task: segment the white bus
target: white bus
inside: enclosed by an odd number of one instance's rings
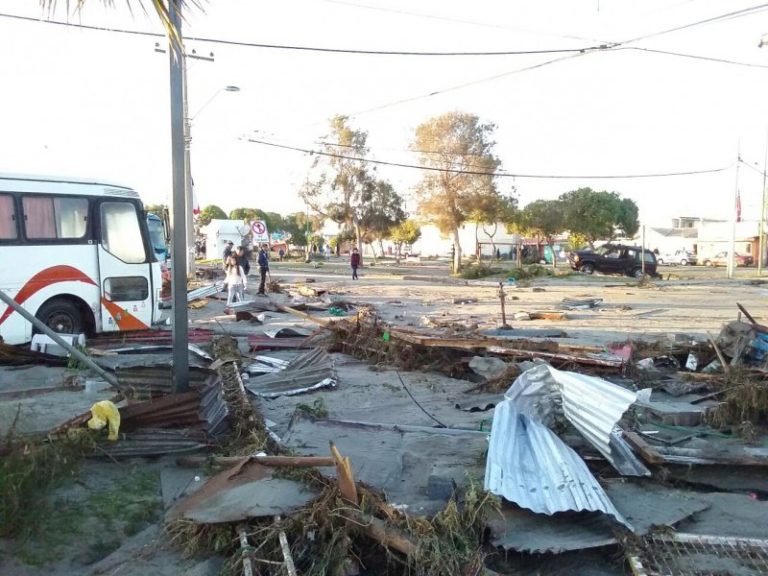
[[[161,311],[158,305],[161,286],[161,271],[150,242],[143,206],[137,192],[127,187],[90,180],[34,176],[0,175],[0,289],[53,330],[60,333],[92,333],[148,329],[161,321]],[[33,325],[0,300],[0,338],[8,345],[32,340]]]

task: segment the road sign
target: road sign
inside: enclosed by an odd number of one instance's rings
[[[251,226],[251,230],[253,235],[253,243],[269,243],[269,236],[266,224],[263,220],[257,220],[252,222]]]

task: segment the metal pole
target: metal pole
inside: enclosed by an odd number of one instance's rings
[[[57,344],[66,350],[79,361],[86,365],[115,387],[119,387],[117,378],[114,375],[107,372],[90,358],[74,347],[16,302],[9,296],[0,290],[0,299],[46,335],[52,339]]]
[[[735,252],[737,208],[739,197],[739,172],[741,159],[740,152],[737,156],[735,183],[735,189],[734,202],[731,211],[731,233],[730,244],[728,253],[727,272],[727,278],[731,280],[734,276]]]
[[[766,248],[765,235],[766,192],[766,172],[768,164],[768,131],[766,134],[766,143],[763,170],[762,196],[759,227],[759,242],[758,267],[758,276],[762,275],[762,271],[764,262]]]
[[[194,202],[193,185],[191,171],[191,121],[189,117],[188,106],[188,97],[186,63],[186,56],[182,59],[183,89],[184,140],[185,182],[185,205],[186,227],[186,247],[185,256],[186,274],[188,279],[195,279],[195,257]]]
[[[642,225],[642,237],[641,242],[642,246],[641,247],[642,251],[641,256],[641,268],[643,276],[645,275],[645,254],[646,242],[645,229],[645,225]]]
[[[184,51],[181,38],[182,33],[180,0],[169,0],[169,11],[172,24],[176,32],[176,38],[171,37],[169,45],[170,63],[170,90],[173,190],[172,201],[173,218],[172,223],[172,256],[173,356],[172,379],[175,393],[188,390],[189,374],[188,343],[188,317],[186,289],[187,285],[186,266],[186,208],[184,121]]]

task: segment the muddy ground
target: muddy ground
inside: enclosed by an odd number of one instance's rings
[[[371,305],[382,319],[395,325],[423,328],[445,323],[488,329],[501,327],[498,280],[505,285],[507,322],[515,329],[557,329],[567,333],[560,341],[586,345],[603,345],[631,340],[670,342],[705,340],[738,315],[737,302],[743,305],[759,323],[768,324],[767,288],[752,270],[740,270],[737,280],[725,281],[723,270],[664,269],[665,279],[642,283],[628,278],[578,275],[508,282],[505,274],[490,280],[460,280],[449,277],[444,263],[433,263],[411,267],[379,266],[364,269],[358,282],[350,279],[344,262],[331,262],[320,267],[273,263],[272,277],[293,292],[300,283],[327,292],[326,297]],[[40,531],[23,541],[0,541],[0,574],[8,576],[84,574],[218,574],[222,559],[185,559],[168,542],[161,529],[164,509],[162,478],[173,465],[173,458],[113,462],[103,459],[89,460],[48,497],[47,517]],[[0,433],[5,434],[14,420],[16,433],[42,432],[87,410],[93,402],[113,395],[105,383],[65,368],[28,367],[0,367]],[[339,385],[337,390],[320,394],[332,416],[358,412],[359,419],[375,400],[367,397],[366,387],[391,387],[387,414],[381,414],[384,422],[399,422],[398,410],[409,411],[414,424],[429,425],[429,421],[412,406],[390,375],[351,358],[338,356]],[[596,553],[517,558],[518,574],[625,574],[627,570],[614,554]],[[417,372],[402,374],[422,403],[437,397],[450,406],[471,383],[436,374]],[[224,313],[224,301],[213,298],[202,308],[190,310],[190,325],[240,336],[261,331],[264,327],[238,321]],[[557,309],[564,298],[602,298],[594,309],[567,311],[565,320],[514,321],[514,313]],[[301,398],[271,401],[263,410],[282,429]],[[268,327],[315,325],[288,315],[271,319]],[[466,426],[479,426],[488,415],[466,415]],[[257,281],[253,277],[248,292],[254,297]],[[477,299],[472,303],[453,304],[461,299]],[[286,295],[272,297],[288,303]],[[286,358],[292,353],[270,354]],[[441,407],[433,406],[439,419]]]

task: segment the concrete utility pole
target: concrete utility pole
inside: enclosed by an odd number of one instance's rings
[[[762,276],[763,267],[766,249],[765,234],[766,200],[766,171],[768,168],[768,131],[766,134],[766,143],[763,168],[762,173],[763,177],[762,188],[762,195],[759,226],[759,250],[757,263],[758,269],[758,275]]]
[[[727,278],[731,280],[734,276],[735,258],[736,227],[737,215],[737,208],[739,201],[739,173],[741,160],[740,151],[737,155],[734,202],[731,211],[731,236],[729,244],[727,267]]]
[[[182,24],[180,0],[168,0],[170,19],[176,35],[169,40],[171,128],[173,191],[172,198],[172,259],[173,357],[172,376],[174,392],[183,392],[189,389],[188,330],[186,255],[187,251],[186,216],[186,172],[185,153],[184,50],[182,40]]]

